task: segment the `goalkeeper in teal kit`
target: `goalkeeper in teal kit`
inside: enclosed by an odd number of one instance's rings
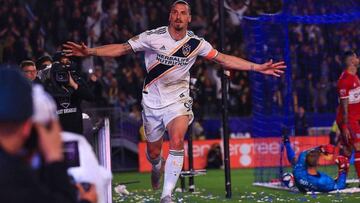
[[[325,173],[317,171],[317,169],[319,158],[322,154],[326,155],[334,153],[334,147],[331,145],[324,145],[301,152],[297,160],[293,148],[292,150],[291,144],[289,138],[285,135],[283,138],[283,142],[286,149],[287,156],[288,160],[291,164],[293,169],[293,173],[296,187],[302,192],[312,191],[313,192],[326,192],[343,189],[346,187],[346,181],[347,175],[349,168],[349,163],[348,159],[344,156],[338,156],[336,160],[338,167],[338,176],[335,180]]]

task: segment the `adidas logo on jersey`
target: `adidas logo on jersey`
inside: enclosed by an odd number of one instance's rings
[[[164,45],[159,49],[162,50],[166,50],[165,46]]]

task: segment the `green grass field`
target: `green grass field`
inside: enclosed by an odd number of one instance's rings
[[[224,176],[224,170],[212,170],[208,171],[207,175],[195,177],[196,193],[183,193],[175,192],[176,202],[186,203],[219,202],[355,202],[360,202],[360,193],[352,194],[333,194],[305,195],[300,193],[255,187],[252,185],[254,177],[252,169],[243,169],[239,170],[231,170],[232,190],[232,199],[225,199]],[[125,202],[154,203],[158,203],[161,192],[159,191],[152,192],[150,182],[150,174],[144,173],[130,172],[132,173],[118,173],[114,175],[113,185],[115,186],[122,182],[132,181],[136,180],[141,182],[127,185],[127,189],[131,194],[127,196],[121,196],[115,193],[113,195],[114,203]]]

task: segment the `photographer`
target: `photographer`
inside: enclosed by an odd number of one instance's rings
[[[60,134],[61,128],[58,122],[54,120],[45,125],[39,123],[35,123],[32,117],[33,113],[32,90],[29,82],[23,77],[19,71],[8,69],[1,69],[0,72],[0,167],[0,202],[22,203],[25,202],[48,203],[73,203],[77,202],[75,190],[71,185],[67,174],[62,151],[62,144]],[[39,177],[24,159],[24,147],[30,136],[32,127],[36,129],[38,142],[38,149],[43,159],[43,168]],[[80,193],[80,198],[82,202],[96,202],[96,197],[89,197],[90,193]]]
[[[59,115],[60,121],[64,131],[75,132],[73,133],[83,134],[82,112],[81,105],[82,100],[92,101],[94,97],[92,93],[89,89],[84,79],[76,72],[74,63],[70,61],[70,59],[62,52],[57,52],[53,58],[55,62],[52,65],[48,78],[46,78],[44,85],[46,89],[54,98],[57,104],[57,114]]]

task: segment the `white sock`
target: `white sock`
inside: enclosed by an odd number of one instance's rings
[[[165,166],[164,177],[163,191],[161,197],[162,198],[169,195],[171,196],[172,191],[175,187],[181,171],[182,169],[184,158],[184,150],[171,150],[169,151],[169,155],[167,158]]]

